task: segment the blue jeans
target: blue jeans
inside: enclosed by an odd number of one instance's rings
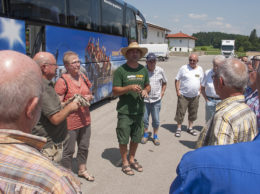
[[[149,125],[149,117],[151,113],[152,119],[152,126],[154,129],[158,129],[159,127],[160,122],[159,121],[159,115],[161,107],[161,100],[160,100],[158,101],[157,101],[153,103],[145,103],[145,111],[143,119],[144,123],[144,128],[147,129]]]
[[[207,123],[214,114],[216,110],[216,105],[220,102],[222,101],[220,100],[216,100],[211,98],[210,97],[208,101],[206,101],[206,111],[205,118]]]

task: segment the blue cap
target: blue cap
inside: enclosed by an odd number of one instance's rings
[[[153,53],[149,53],[146,58],[147,61],[154,60],[156,60],[156,55]]]

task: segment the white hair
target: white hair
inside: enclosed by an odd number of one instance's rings
[[[226,60],[225,56],[221,55],[218,55],[214,57],[212,62],[214,63],[212,64],[219,65],[223,64]]]
[[[34,97],[38,97],[40,98],[43,91],[43,86],[38,74],[36,74],[34,70],[30,70],[26,71],[23,71],[19,73],[16,77],[2,83],[1,82],[0,89],[0,121],[4,122],[5,123],[12,123],[19,119],[20,114],[21,115],[29,101],[30,100]]]
[[[231,88],[234,88],[239,91],[243,91],[247,85],[248,80],[248,76],[247,67],[244,63],[237,59],[227,59],[224,64],[219,66],[217,70],[217,74],[218,76],[223,78],[225,85]]]

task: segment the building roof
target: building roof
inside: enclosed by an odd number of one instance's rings
[[[172,31],[168,29],[154,24],[152,24],[148,22],[146,22],[149,28],[150,27],[151,27],[161,30],[168,32]],[[143,22],[137,19],[137,23],[139,24],[143,24],[141,23]]]
[[[168,34],[166,38],[185,38],[197,40],[197,38],[192,36],[190,36],[181,32],[174,34]]]

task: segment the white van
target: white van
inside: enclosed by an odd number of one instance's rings
[[[143,57],[146,57],[148,53],[152,53],[151,52],[155,54],[158,59],[158,60],[163,61],[167,60],[169,56],[169,51],[168,44],[139,44],[140,47],[146,47],[148,50],[147,54]]]

